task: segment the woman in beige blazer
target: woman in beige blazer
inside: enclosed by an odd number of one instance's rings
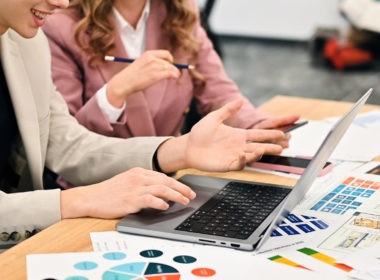
[[[284,140],[284,134],[278,131],[236,129],[224,125],[223,121],[238,111],[242,102],[233,102],[210,114],[197,124],[191,133],[176,138],[156,137],[123,139],[117,138],[109,138],[90,132],[82,126],[69,114],[66,103],[52,84],[50,68],[51,62],[48,42],[39,28],[45,23],[46,17],[53,13],[55,9],[68,6],[68,0],[0,0],[0,63],[4,74],[0,78],[0,95],[9,95],[17,124],[19,139],[14,141],[10,154],[6,158],[0,153],[0,161],[7,164],[19,177],[16,184],[11,184],[7,176],[0,177],[0,228],[4,232],[27,227],[42,229],[64,218],[86,217],[115,218],[139,211],[143,206],[166,210],[168,206],[165,200],[172,200],[186,205],[195,195],[188,187],[162,174],[151,170],[160,168],[164,172],[170,172],[189,167],[212,171],[224,171],[242,168],[246,162],[255,160],[265,153],[280,153],[282,146],[265,143],[269,139]],[[57,189],[49,190],[43,189],[42,176],[44,165],[80,187],[62,191]],[[0,127],[3,127],[3,118],[0,117]],[[156,166],[151,162],[156,158]]]
[[[196,0],[144,0],[140,1],[120,0],[73,0],[70,8],[59,12],[52,16],[44,27],[44,31],[48,37],[52,52],[52,69],[54,82],[68,104],[71,114],[75,116],[79,122],[91,130],[105,135],[125,138],[139,136],[162,136],[179,135],[192,98],[196,98],[197,110],[203,116],[233,100],[243,99],[242,109],[225,123],[234,127],[249,128],[256,126],[260,128],[271,128],[294,122],[299,116],[289,116],[281,118],[271,118],[261,113],[242,95],[237,86],[227,75],[222,63],[200,23],[197,15],[199,12]],[[133,58],[142,57],[131,64],[104,61],[105,55]],[[178,70],[170,63],[193,64],[196,70]]]

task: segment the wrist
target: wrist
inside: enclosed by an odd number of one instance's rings
[[[160,168],[162,172],[167,173],[172,173],[182,169],[189,168],[188,162],[187,161],[186,154],[188,135],[183,135],[178,137],[172,138],[166,141],[160,145],[156,152],[157,154],[157,161]]]
[[[125,100],[125,99],[112,84],[113,83],[109,83],[107,86],[106,95],[107,100],[109,104],[116,108],[122,108],[124,104]]]
[[[89,216],[88,206],[86,202],[86,195],[83,193],[84,187],[77,187],[61,191],[61,218],[64,219],[72,218],[85,217]]]
[[[126,98],[134,92],[133,88],[130,84],[130,82],[125,80],[119,81],[117,74],[115,77],[110,80],[107,84],[107,86],[106,95],[108,100],[111,105],[117,108],[121,108],[124,104],[126,100]]]

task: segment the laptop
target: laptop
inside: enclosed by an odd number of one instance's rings
[[[279,185],[195,175],[185,175],[178,180],[191,187],[197,193],[197,197],[186,206],[174,203],[165,211],[150,209],[144,209],[138,213],[129,215],[121,219],[116,226],[117,231],[127,233],[196,243],[213,245],[249,251],[254,250],[258,251],[270,236],[273,231],[304,197],[324,165],[361,108],[372,93],[372,88],[366,92],[340,120],[333,126],[304,172],[293,187]]]

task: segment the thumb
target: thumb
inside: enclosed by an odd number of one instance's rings
[[[212,113],[217,119],[220,123],[232,116],[238,111],[239,111],[243,104],[243,99],[239,99],[230,102],[224,105],[224,106],[217,110]]]

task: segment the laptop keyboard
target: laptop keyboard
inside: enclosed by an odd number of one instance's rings
[[[231,182],[223,188],[176,228],[176,230],[191,232],[241,239],[247,239],[252,233],[281,202],[291,190],[287,188],[282,188],[256,184],[235,182]]]

